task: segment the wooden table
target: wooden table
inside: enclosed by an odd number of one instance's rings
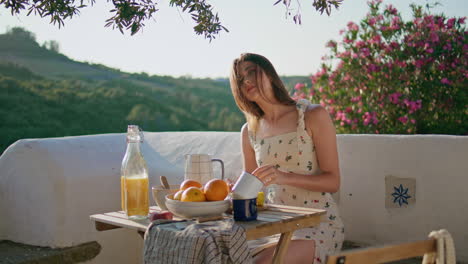
[[[276,234],[281,234],[280,239],[276,247],[273,259],[273,263],[283,263],[283,259],[290,242],[292,235],[295,230],[318,225],[321,221],[326,212],[325,210],[269,204],[264,210],[260,210],[256,221],[244,222],[235,222],[245,228],[247,240],[252,240]],[[128,219],[123,211],[91,215],[90,219],[95,221],[96,230],[101,231],[109,230],[119,228],[124,228],[136,230],[139,234],[144,234],[150,222],[148,219],[137,221]],[[156,212],[161,210],[158,207],[154,206],[150,208],[150,212]],[[174,220],[182,220],[179,218],[174,216]],[[224,216],[228,218],[233,216]]]

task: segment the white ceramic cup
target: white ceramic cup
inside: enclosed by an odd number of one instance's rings
[[[260,192],[264,185],[262,181],[260,179],[253,175],[244,171],[242,173],[233,187],[233,192],[232,190],[233,198],[236,199],[250,199],[255,198],[258,196],[258,192]]]

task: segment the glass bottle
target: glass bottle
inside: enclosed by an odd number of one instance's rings
[[[148,171],[146,163],[140,149],[140,145],[143,140],[143,135],[137,125],[128,125],[127,136],[127,147],[125,155],[122,162],[121,171],[121,201],[122,209],[130,219],[142,219],[147,218],[149,211],[149,199],[148,192],[149,188],[148,177]]]

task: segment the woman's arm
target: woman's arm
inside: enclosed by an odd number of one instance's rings
[[[241,130],[241,144],[243,163],[243,170],[250,173],[256,169],[257,165],[255,157],[255,153],[251,145],[248,135],[248,128],[247,124],[244,124]]]
[[[278,170],[272,165],[267,165],[260,167],[251,173],[258,177],[267,185],[275,183],[294,186],[314,191],[323,192],[338,192],[340,184],[340,176],[336,140],[336,134],[335,129],[328,113],[322,106],[311,106],[305,113],[305,119],[307,132],[311,135],[316,149],[316,153],[318,164],[321,170],[320,174],[311,176],[294,173],[289,173]]]

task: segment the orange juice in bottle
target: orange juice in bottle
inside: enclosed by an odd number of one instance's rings
[[[148,179],[148,171],[146,163],[140,150],[140,144],[142,141],[142,135],[138,126],[133,125],[129,125],[127,133],[127,149],[122,163],[121,172],[121,201],[122,209],[130,219],[143,219],[148,217],[149,209],[149,197],[148,192],[149,188]]]
[[[148,178],[129,178],[125,180],[125,177],[121,176],[121,202],[122,210],[125,211],[125,188],[132,191],[127,192],[126,202],[128,210],[128,216],[141,215],[147,215],[149,211],[148,188]]]

